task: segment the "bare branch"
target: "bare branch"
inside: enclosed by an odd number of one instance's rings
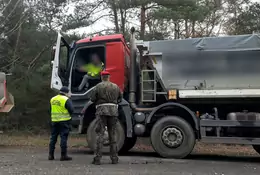
[[[4,30],[0,35],[4,34],[7,35],[8,35],[12,33],[18,29],[25,21],[26,13],[24,13],[22,17],[21,15],[21,17],[17,23],[13,28],[14,29],[10,29],[7,33],[4,33]]]
[[[21,0],[18,0],[15,5],[13,9],[12,10],[5,19],[2,23],[3,26],[5,23],[16,9]]]
[[[93,24],[101,19],[105,17],[112,16],[109,14],[106,14],[102,15],[95,19],[90,22]]]
[[[21,58],[19,57],[18,57],[15,59],[10,63],[0,68],[3,69],[4,69],[10,66],[16,62]],[[2,58],[3,58],[3,57],[2,56]]]
[[[99,3],[92,9],[88,11],[91,11],[84,16],[79,19],[79,20],[83,20],[87,18],[89,18],[89,17],[99,6],[105,2],[105,0],[100,0],[102,1],[97,2]],[[96,13],[103,11],[105,8],[97,12]]]
[[[12,1],[13,0],[10,0],[0,13],[1,15],[3,13],[10,4]]]
[[[35,63],[47,49],[48,49],[52,46],[45,46],[36,56],[29,64],[27,71],[29,71],[35,64]]]

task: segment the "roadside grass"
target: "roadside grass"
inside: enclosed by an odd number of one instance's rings
[[[8,148],[13,147],[20,147],[41,148],[48,148],[49,140],[49,135],[45,133],[45,134],[36,135],[29,133],[11,132],[0,134],[0,147],[4,147]],[[193,151],[193,154],[217,155],[224,156],[254,156],[258,155],[251,146],[231,145],[215,144],[211,144],[197,143]],[[86,137],[85,135],[78,135],[74,134],[69,136],[68,145],[71,148],[79,149],[83,149],[87,148]],[[154,150],[150,144],[149,139],[139,139],[133,150],[140,151],[150,152]],[[58,142],[59,144],[59,139]]]
[[[193,151],[193,153],[200,154],[213,155],[232,156],[256,156],[259,154],[251,147],[253,146],[245,145],[233,145],[215,144],[211,144],[197,143],[195,148]]]
[[[25,133],[12,132],[8,133],[0,134],[0,146],[3,147],[7,146],[14,147],[20,146],[23,147],[27,147],[25,146],[32,147],[40,148],[43,147],[47,148],[49,144],[49,140],[50,136],[47,134],[40,134],[36,135],[29,133]],[[86,139],[85,135],[71,135],[69,136],[68,145],[70,147],[77,147],[75,148],[85,147],[87,146]],[[58,138],[58,143],[60,142],[60,138]]]

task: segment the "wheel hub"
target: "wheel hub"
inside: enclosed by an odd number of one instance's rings
[[[169,147],[176,147],[180,146],[183,140],[183,137],[181,131],[176,128],[172,127],[165,129],[162,134],[162,140],[165,145]]]

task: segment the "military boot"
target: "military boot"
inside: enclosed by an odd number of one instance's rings
[[[113,164],[117,164],[118,162],[117,146],[116,142],[112,142],[110,146],[110,152],[111,156],[110,156],[112,163]]]
[[[60,161],[68,161],[72,160],[72,157],[69,157],[67,154],[67,152],[63,153],[61,153],[61,156]]]
[[[100,158],[96,157],[95,156],[92,162],[92,164],[97,165],[101,165],[101,161]]]
[[[54,155],[49,155],[48,158],[48,160],[54,160]]]
[[[49,153],[48,160],[54,160],[54,151],[50,151]]]
[[[119,157],[113,157],[111,158],[112,164],[118,164],[119,159],[117,158]]]

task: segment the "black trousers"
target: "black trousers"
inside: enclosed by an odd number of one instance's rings
[[[67,155],[67,142],[70,130],[70,121],[64,121],[60,122],[52,122],[51,125],[51,135],[49,147],[49,152],[50,154],[54,154],[55,146],[57,142],[58,137],[60,134],[60,140],[61,154],[65,155],[66,153]]]

